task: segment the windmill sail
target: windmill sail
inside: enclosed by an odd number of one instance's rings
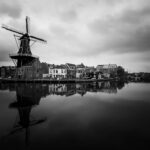
[[[27,15],[26,17],[26,33],[29,34],[30,34],[30,19]]]
[[[12,32],[19,34],[24,35],[24,33],[13,28],[3,24],[2,27],[3,28]]]
[[[31,35],[31,36],[28,37],[41,41],[46,43],[47,41],[43,39],[36,37]]]

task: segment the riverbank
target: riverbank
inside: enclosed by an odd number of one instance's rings
[[[63,79],[59,80],[51,79],[26,79],[28,80],[24,79],[13,79],[3,78],[5,79],[0,79],[0,82],[5,83],[77,83],[92,82],[98,82],[105,81],[109,81],[116,80],[112,78],[108,79]]]

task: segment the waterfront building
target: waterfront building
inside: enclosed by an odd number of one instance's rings
[[[66,65],[49,65],[49,77],[51,78],[62,79],[67,77],[67,69]]]
[[[96,70],[94,66],[86,66],[85,69],[84,74],[84,78],[95,78],[96,77],[95,74],[96,74]]]
[[[67,68],[67,77],[68,79],[72,79],[76,78],[76,65],[75,64],[67,63],[65,64]]]
[[[78,65],[76,65],[76,78],[83,78],[85,70],[85,67],[83,63],[82,63]]]
[[[14,77],[16,68],[13,66],[4,66],[0,67],[0,77],[3,78],[10,78]]]
[[[44,78],[49,77],[49,65],[47,63],[43,62],[41,64],[41,69],[42,77]]]
[[[117,74],[117,65],[115,64],[107,64],[103,65],[97,65],[96,70],[97,72],[101,72],[102,73],[104,77],[109,78],[110,78],[111,75],[116,76]]]
[[[104,73],[105,72],[109,73],[113,72],[117,72],[117,65],[115,64],[108,64],[104,65],[97,65],[96,70]]]

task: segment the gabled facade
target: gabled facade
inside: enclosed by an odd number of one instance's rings
[[[50,65],[49,68],[49,76],[50,78],[63,79],[67,77],[67,69],[66,65]]]
[[[76,78],[76,65],[75,64],[67,63],[65,64],[67,68],[67,77],[68,79],[72,79]]]
[[[105,65],[98,65],[96,68],[96,70],[100,72],[107,73],[117,72],[117,65],[115,64],[107,64]]]
[[[82,78],[84,77],[85,67],[83,63],[79,64],[81,65],[76,65],[76,78],[79,78],[77,79]]]

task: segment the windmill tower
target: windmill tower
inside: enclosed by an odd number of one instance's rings
[[[26,32],[21,32],[11,27],[5,26],[7,25],[2,25],[2,29],[3,28],[12,32],[16,33],[18,35],[14,35],[16,40],[16,36],[18,39],[19,42],[20,40],[20,44],[18,48],[18,53],[14,54],[10,54],[10,57],[13,61],[16,67],[16,71],[15,76],[17,78],[26,79],[35,78],[39,78],[40,76],[40,64],[39,57],[36,56],[32,54],[31,50],[30,41],[36,42],[38,41],[46,43],[47,42],[43,39],[30,35],[29,18],[30,17],[26,17]]]

